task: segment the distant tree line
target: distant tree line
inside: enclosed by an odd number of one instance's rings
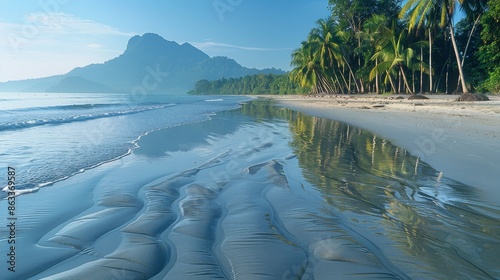
[[[248,76],[237,78],[224,78],[211,81],[204,79],[196,82],[194,89],[187,93],[189,94],[202,95],[261,95],[268,94],[275,95],[298,94],[304,94],[310,90],[298,86],[293,82],[292,82],[287,74],[280,75],[274,74],[259,74],[257,75]]]

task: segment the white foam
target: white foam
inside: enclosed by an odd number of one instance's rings
[[[222,99],[208,99],[203,101],[207,102],[219,102],[224,100]]]

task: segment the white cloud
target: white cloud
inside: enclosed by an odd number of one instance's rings
[[[92,43],[88,44],[87,43],[86,47],[92,49],[100,49],[104,46],[102,44]]]
[[[31,13],[26,16],[25,21],[25,25],[32,25],[41,28],[45,32],[56,34],[76,34],[109,35],[131,36],[136,35],[133,33],[123,32],[114,27],[90,20],[86,20],[70,14],[62,13],[47,13],[39,12],[37,13]]]
[[[0,22],[0,45],[0,81],[14,80],[37,77],[43,77],[56,74],[63,74],[77,66],[83,66],[93,63],[103,62],[113,58],[122,53],[128,39],[135,34],[123,32],[117,28],[90,20],[85,20],[70,14],[62,13],[29,13],[22,23]]]
[[[103,36],[101,35],[111,36],[130,37],[137,34],[129,32],[123,32],[114,27],[90,20],[85,20],[70,14],[62,13],[46,13],[40,12],[38,13],[30,13],[24,19],[24,23],[20,23],[0,22],[0,34],[4,34],[0,39],[0,48],[9,49],[16,52],[25,47],[29,46],[30,48],[38,46],[60,46],[79,39],[82,41],[86,40],[90,40],[89,36]]]

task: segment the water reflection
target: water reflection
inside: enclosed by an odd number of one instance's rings
[[[309,116],[289,110],[273,107],[272,102],[259,100],[243,105],[242,113],[262,119],[278,118],[288,120],[292,134],[291,145],[298,159],[304,178],[321,193],[326,205],[325,210],[334,218],[339,218],[359,242],[377,250],[408,275],[417,279],[494,279],[500,277],[500,239],[499,206],[482,201],[474,188],[449,179],[406,151],[367,131],[338,122]]]
[[[148,133],[147,137],[142,137],[137,141],[137,145],[141,147],[141,149],[134,150],[134,154],[147,156],[153,158],[160,158],[173,152],[186,151],[202,146],[207,145],[209,140],[212,138],[226,137],[225,136],[235,132],[238,127],[248,121],[248,117],[242,116],[231,111],[218,112],[218,117],[208,121],[204,121],[157,130]]]

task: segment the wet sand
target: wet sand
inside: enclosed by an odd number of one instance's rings
[[[497,202],[486,202],[478,189],[450,179],[403,148],[391,144],[387,139],[354,126],[279,108],[266,101],[254,101],[235,111],[220,113],[209,121],[152,132],[136,142],[140,147],[128,156],[87,171],[34,193],[18,197],[17,271],[9,274],[2,266],[1,279],[332,279],[461,279],[492,279],[500,277],[499,262],[500,210]],[[6,207],[5,200],[0,202],[2,209]],[[6,250],[2,241],[1,252]]]
[[[357,126],[372,132],[407,150],[413,155],[418,157],[449,177],[464,183],[481,189],[484,193],[484,199],[491,201],[500,201],[500,116],[500,96],[490,96],[490,101],[482,102],[456,102],[457,95],[427,95],[430,100],[408,100],[408,95],[399,95],[401,99],[397,99],[398,95],[338,95],[336,96],[312,97],[294,96],[274,97],[264,96],[275,100],[285,107],[301,111],[309,115],[328,118]]]

